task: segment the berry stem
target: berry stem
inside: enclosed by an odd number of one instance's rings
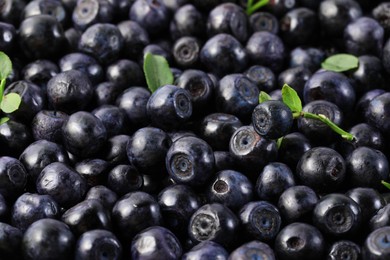
[[[253,6],[253,0],[248,0],[247,5],[246,13],[249,15],[250,15],[260,8],[268,4],[269,0],[261,0],[256,3]]]
[[[4,88],[5,88],[6,79],[2,79],[0,83],[0,104],[1,104],[3,97]]]

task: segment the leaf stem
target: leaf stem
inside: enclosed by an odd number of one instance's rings
[[[2,79],[0,83],[0,104],[1,104],[3,97],[4,90],[6,81],[6,79]]]
[[[351,134],[345,131],[338,126],[330,120],[325,116],[321,114],[316,114],[305,112],[300,112],[302,113],[304,118],[314,119],[319,120],[324,123],[328,125],[332,130],[341,135],[341,137],[349,141],[355,140],[354,139],[355,137]]]
[[[260,8],[268,4],[269,0],[261,0],[254,4],[253,5],[253,0],[248,0],[246,12],[249,16],[250,15]]]

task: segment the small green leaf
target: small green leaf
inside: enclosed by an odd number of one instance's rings
[[[357,68],[359,64],[359,62],[358,58],[350,54],[337,54],[327,58],[321,65],[323,69],[330,70],[328,71],[342,72]]]
[[[21,103],[21,98],[19,94],[15,93],[10,93],[6,95],[3,98],[0,106],[2,111],[6,113],[11,113],[17,110],[19,107]]]
[[[0,51],[0,80],[6,79],[8,76],[12,71],[12,63],[10,59],[5,53]]]
[[[298,112],[302,111],[302,103],[296,91],[288,85],[286,84],[285,83],[282,89],[282,98],[284,103],[290,108],[292,112]]]
[[[0,125],[7,122],[8,120],[9,122],[9,118],[7,117],[2,117],[4,118],[0,118]]]
[[[253,0],[248,0],[247,3],[246,11],[247,15],[250,15],[262,7],[268,4],[269,2],[269,0],[260,0],[254,3]]]
[[[262,91],[261,91],[259,95],[259,103],[265,102],[266,101],[271,100],[271,98],[266,92]]]
[[[143,67],[146,80],[149,89],[152,93],[160,87],[164,85],[173,84],[174,78],[167,61],[163,56],[159,55],[155,55],[150,53],[146,53],[144,60],[144,65]]]
[[[387,182],[383,180],[381,182],[386,188],[390,189],[390,183]]]
[[[284,136],[283,136],[277,139],[277,148],[279,149],[281,145],[284,138]]]

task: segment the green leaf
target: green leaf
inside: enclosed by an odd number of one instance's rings
[[[358,58],[350,54],[337,54],[327,58],[321,65],[323,69],[330,70],[328,71],[342,72],[357,68],[359,64],[359,62]]]
[[[5,53],[0,51],[0,80],[6,79],[8,76],[12,71],[12,63],[10,59]]]
[[[8,120],[9,122],[9,118],[7,117],[2,117],[4,118],[0,118],[0,125],[7,122]]]
[[[262,91],[261,91],[259,95],[259,103],[265,102],[266,101],[271,100],[271,98],[266,92]]]
[[[167,61],[163,56],[159,55],[155,55],[150,53],[146,53],[144,60],[144,65],[143,67],[146,80],[148,87],[152,93],[160,87],[164,85],[173,84],[174,78]]]
[[[246,11],[247,15],[250,15],[262,7],[268,4],[269,2],[269,0],[260,0],[254,3],[253,0],[248,0],[247,3]]]
[[[383,180],[381,182],[386,188],[390,189],[390,183],[387,182]]]
[[[6,95],[3,98],[0,106],[2,111],[6,113],[11,113],[17,110],[19,107],[21,103],[21,98],[19,94],[15,93],[10,93]]]
[[[277,139],[277,148],[279,149],[281,145],[284,138],[284,136],[283,136]]]
[[[301,112],[302,110],[302,103],[296,91],[288,85],[286,84],[285,83],[282,89],[282,98],[284,103],[290,108],[292,112]]]

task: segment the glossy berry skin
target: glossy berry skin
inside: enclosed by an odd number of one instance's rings
[[[75,164],[74,168],[79,174],[85,178],[89,187],[92,187],[105,183],[107,175],[111,167],[109,163],[101,159],[86,159],[81,161],[80,161]]]
[[[250,67],[244,72],[244,75],[254,82],[257,86],[260,91],[264,91],[268,93],[275,89],[276,81],[275,75],[272,70],[267,67],[258,65],[254,65]]]
[[[321,198],[319,202],[316,205],[313,212],[313,224],[326,234],[336,237],[340,237],[344,238],[356,234],[361,229],[362,219],[362,210],[359,205],[355,201],[343,194],[331,193]]]
[[[367,237],[364,243],[362,250],[362,258],[365,259],[374,259],[372,260],[386,259],[390,257],[389,242],[387,238],[389,237],[390,233],[390,227],[386,226],[377,229],[370,233]]]
[[[266,259],[271,259],[269,260],[276,259],[275,255],[271,247],[265,243],[254,240],[254,241],[243,244],[239,247],[237,248],[230,254],[228,259],[232,260],[235,259],[241,259],[241,260],[250,258],[254,258],[258,257]]]
[[[293,186],[285,190],[280,196],[277,205],[283,220],[288,223],[299,222],[309,222],[310,224],[313,210],[319,200],[317,195],[314,190],[307,186],[297,185],[298,186]]]
[[[347,240],[341,240],[336,242],[331,245],[328,251],[328,259],[331,260],[335,260],[343,258],[354,260],[356,260],[360,259],[361,255],[361,249],[359,245],[351,241]]]
[[[190,186],[197,186],[204,185],[214,173],[214,155],[212,149],[206,142],[199,138],[190,136],[186,136],[179,139],[172,144],[167,153],[165,161],[167,170],[169,175],[175,182],[189,185]]]
[[[259,90],[254,82],[242,74],[231,74],[227,75],[220,80],[215,92],[215,96],[216,110],[223,113],[231,114],[239,118],[243,122],[248,122],[253,110],[258,103]]]
[[[387,40],[387,41],[384,46],[383,51],[382,62],[385,69],[389,74],[390,68],[390,40]]]
[[[210,184],[208,188],[206,188],[207,198],[210,203],[220,203],[228,207],[233,210],[238,210],[242,205],[247,203],[252,200],[253,196],[253,186],[250,180],[246,176],[239,172],[231,170],[225,170],[217,173],[215,177],[211,179]]]
[[[343,33],[344,29],[349,23],[354,21],[362,16],[362,11],[360,5],[356,1],[350,0],[326,0],[321,2],[318,10],[318,14],[322,30],[324,30],[326,34],[330,36],[341,37]],[[330,13],[329,10],[334,10]]]
[[[118,58],[123,46],[123,38],[119,30],[115,25],[106,23],[99,23],[89,27],[81,36],[78,47],[80,51],[84,52],[91,55],[95,58],[100,62],[105,65],[112,62]]]
[[[23,20],[19,28],[18,36],[21,49],[26,56],[32,59],[37,59],[58,57],[62,52],[64,48],[65,44],[65,38],[63,30],[60,22],[56,20],[53,16],[47,15],[36,15],[27,18]],[[44,37],[45,41],[40,40]]]
[[[293,117],[292,112],[289,107],[280,101],[268,100],[257,105],[254,109],[252,115],[252,123],[256,132],[260,135],[266,138],[271,139],[277,139],[289,133],[293,123]]]
[[[229,148],[229,142],[232,135],[238,128],[242,126],[241,121],[235,116],[230,114],[222,113],[214,113],[208,115],[204,117],[201,123],[199,133],[202,139],[206,141],[215,151],[227,151]]]
[[[382,47],[384,39],[384,30],[382,27],[375,19],[366,17],[362,17],[352,22],[345,28],[344,33],[344,40],[346,51],[349,53],[357,56],[370,54],[380,56],[382,51]]]
[[[59,145],[55,143],[49,141],[43,140],[38,140],[27,147],[19,157],[20,162],[24,165],[25,168],[28,173],[30,179],[35,181],[38,176],[45,166],[51,163],[56,162],[68,163],[69,159],[67,154],[63,148]]]
[[[368,223],[369,223],[369,229],[372,231],[379,228],[390,225],[390,205],[388,204],[387,204],[377,211],[375,215],[372,216]]]
[[[64,26],[66,26],[66,21],[67,23],[68,17],[65,8],[61,2],[59,2],[51,0],[33,0],[26,5],[21,15],[21,18],[24,19],[31,16],[44,14],[53,16],[58,21]]]
[[[100,229],[96,229],[83,233],[78,240],[75,247],[75,260],[86,260],[103,259],[105,258],[115,260],[120,260],[122,256],[122,251],[123,251],[121,243],[113,233],[109,231]]]
[[[158,203],[160,206],[162,215],[165,223],[169,229],[175,232],[175,234],[183,236],[187,234],[187,228],[190,218],[195,211],[201,206],[199,197],[189,186],[180,184],[176,184],[165,188],[158,194]]]
[[[63,124],[62,129],[63,142],[66,149],[70,152],[77,156],[82,157],[88,157],[93,155],[97,153],[103,146],[107,138],[107,133],[106,129],[104,125],[97,117],[90,113],[82,111],[79,111],[69,116],[69,119]]]
[[[250,179],[257,177],[259,169],[263,167],[268,163],[275,160],[277,156],[277,151],[276,142],[272,140],[267,139],[257,134],[252,126],[243,126],[237,129],[230,139],[229,150],[235,160],[237,160],[239,168],[242,169],[242,172],[249,175]]]
[[[125,195],[118,200],[113,207],[111,215],[115,230],[119,236],[126,241],[130,240],[139,232],[143,230],[148,227],[159,225],[161,223],[162,219],[161,211],[158,203],[152,196],[147,193],[139,191],[131,192]]]
[[[140,58],[142,51],[150,42],[149,36],[146,30],[141,26],[137,22],[129,20],[125,20],[117,24],[117,26],[124,40],[123,52],[125,57],[133,60],[137,60]]]
[[[282,38],[284,42],[291,46],[303,45],[307,44],[312,43],[315,36],[319,29],[319,24],[317,16],[314,11],[304,7],[300,7],[291,10],[284,15],[284,16],[280,21],[280,33]]]
[[[141,57],[140,58],[139,63],[142,64],[144,58],[147,53],[151,53],[151,54],[163,56],[168,62],[168,64],[173,64],[172,54],[171,50],[173,46],[171,46],[171,43],[167,42],[163,42],[159,43],[152,43],[147,45],[142,51]]]
[[[121,93],[116,100],[115,104],[119,107],[125,110],[131,126],[134,126],[134,128],[138,128],[146,126],[150,123],[150,119],[148,118],[147,111],[147,104],[149,99],[151,95],[149,91],[145,88],[141,87],[130,87]]]
[[[382,208],[386,205],[385,201],[382,197],[380,193],[376,190],[372,188],[367,188],[359,187],[348,191],[345,195],[346,195],[352,199],[357,203],[358,203],[360,207],[362,210],[362,220],[363,222],[367,222],[372,217]]]
[[[190,93],[186,90],[181,88],[174,85],[164,85],[156,90],[150,97],[147,103],[146,109],[149,117],[153,125],[160,128],[164,130],[172,130],[176,128],[181,124],[185,122],[189,119],[192,114],[192,102]]]
[[[295,222],[284,227],[279,233],[276,238],[274,247],[277,258],[282,260],[305,259],[312,259],[319,258],[323,256],[325,252],[325,241],[320,231],[315,227],[311,225],[304,223],[299,222]]]
[[[21,103],[18,109],[9,115],[9,117],[23,123],[30,123],[32,118],[41,110],[46,107],[46,97],[44,91],[36,85],[32,83],[23,80],[21,81],[17,81],[9,85],[4,92],[4,96],[10,93],[17,93],[21,98]]]
[[[272,14],[268,12],[263,12],[259,11],[261,12],[256,12],[249,16],[249,23],[250,27],[253,32],[266,31],[271,32],[269,33],[277,34],[279,31],[279,22],[277,18]]]
[[[111,210],[114,205],[118,199],[118,197],[116,193],[109,189],[105,186],[101,185],[96,185],[88,190],[87,194],[85,196],[85,200],[94,199],[99,200],[104,207],[110,210]]]
[[[98,84],[94,89],[94,96],[93,100],[96,105],[100,105],[115,104],[115,101],[117,97],[118,97],[122,90],[119,86],[112,82],[105,81]]]
[[[107,187],[114,191],[114,192],[120,196],[124,195],[129,192],[139,190],[143,187],[143,180],[142,176],[134,166],[130,165],[116,165],[108,174],[107,183]]]
[[[85,194],[87,190],[87,185],[86,181],[83,177],[68,166],[63,163],[58,162],[54,162],[45,167],[41,172],[38,177],[36,183],[36,187],[38,194],[49,195],[61,206],[68,207],[72,206],[81,201]]]
[[[174,44],[172,52],[173,58],[175,62],[179,68],[195,68],[199,66],[199,62],[200,50],[202,46],[202,44],[197,38],[188,36],[185,36],[178,39],[174,42]]]
[[[58,74],[50,79],[47,85],[47,94],[48,102],[53,109],[63,111],[61,112],[69,113],[76,112],[74,111],[85,109],[92,97],[93,90],[92,89],[92,84],[88,77],[85,73],[75,70],[70,70]]]
[[[114,9],[112,5],[106,0],[80,0],[82,1],[77,1],[76,5],[73,10],[72,15],[72,20],[74,27],[82,31],[84,31],[89,27],[97,23],[108,23],[112,21],[114,16]]]
[[[257,193],[258,197],[262,200],[272,201],[276,201],[283,192],[290,187],[295,186],[295,181],[293,173],[290,168],[286,165],[282,163],[277,162],[273,162],[266,165],[260,173],[256,183],[255,190]]]
[[[337,138],[338,138],[337,134],[326,124],[318,120],[308,118],[300,117],[298,120],[298,129],[314,144],[326,144]],[[337,105],[331,102],[323,100],[318,100],[307,103],[303,108],[303,111],[315,114],[321,114],[325,116],[334,123],[339,126],[342,126],[344,119],[344,114]]]
[[[390,18],[389,13],[390,7],[389,3],[385,2],[381,2],[383,3],[379,3],[374,9],[373,7],[372,14],[373,18],[379,22],[384,29],[385,31],[385,36],[387,36],[387,38],[390,34],[390,23],[389,25]]]
[[[206,204],[201,207],[192,215],[188,228],[188,232],[189,236],[193,241],[198,243],[206,240],[211,241],[218,243],[227,248],[238,238],[233,235],[237,232],[239,225],[239,220],[233,212],[227,207],[221,204],[217,203],[210,204]]]
[[[17,228],[6,223],[1,222],[0,225],[0,233],[2,234],[0,237],[0,254],[5,258],[21,259],[20,251],[23,234],[24,233]]]
[[[322,50],[317,48],[309,47],[297,47],[292,50],[291,49],[289,60],[289,67],[297,67],[301,66],[306,68],[310,70],[312,73],[314,72],[321,67],[321,63],[325,58],[325,52]]]
[[[124,89],[130,86],[140,86],[145,85],[143,72],[139,65],[135,62],[131,60],[123,59],[119,59],[113,63],[108,66],[106,72],[106,78],[107,80],[115,83],[120,89]]]
[[[363,146],[356,148],[346,160],[347,171],[352,185],[356,187],[369,187],[378,189],[382,187],[381,180],[389,180],[389,163],[387,157],[383,153],[378,150]]]
[[[274,71],[279,71],[282,69],[285,56],[285,48],[283,43],[281,39],[276,35],[266,31],[253,33],[248,40],[246,45],[246,49],[250,58],[251,58],[251,63],[268,67]]]
[[[23,235],[22,244],[22,250],[24,259],[52,259],[53,257],[57,259],[68,259],[72,257],[73,253],[73,248],[75,244],[75,238],[68,226],[59,220],[49,219],[41,219],[32,224]]]
[[[144,127],[136,131],[131,137],[127,145],[126,151],[129,162],[139,170],[143,174],[159,174],[165,166],[165,158],[168,151],[172,143],[171,139],[166,132],[158,128],[150,127]]]
[[[201,242],[193,247],[182,256],[182,260],[203,259],[227,259],[229,255],[225,248],[215,242],[206,240]]]
[[[59,73],[59,67],[54,63],[48,60],[36,60],[26,65],[22,70],[22,71],[21,75],[24,80],[31,82],[39,86],[44,89],[45,89],[48,81],[54,76]]]
[[[28,174],[25,168],[21,162],[13,157],[4,156],[0,158],[0,194],[7,200],[17,198],[21,194],[25,187],[27,183]]]
[[[3,52],[7,53],[11,53],[11,52],[15,45],[16,38],[17,36],[15,27],[11,24],[4,22],[0,22],[0,50],[1,48]]]
[[[357,115],[361,121],[364,119],[365,119],[365,114],[368,109],[369,106],[371,101],[372,100],[378,96],[382,95],[383,94],[387,92],[383,89],[373,89],[366,92],[366,93],[362,95],[356,104],[356,108],[355,108]]]
[[[8,217],[9,211],[9,206],[8,208],[7,203],[3,195],[0,194],[0,221],[4,222]]]
[[[209,12],[207,26],[207,32],[209,36],[213,36],[220,33],[225,33],[230,34],[234,37],[241,42],[245,42],[249,35],[249,27],[247,15],[245,13],[243,8],[233,3],[222,3]]]
[[[47,218],[58,219],[60,216],[60,207],[56,201],[54,201],[52,197],[48,195],[42,195],[30,193],[23,193],[15,202],[12,208],[11,217],[12,225],[18,228],[22,231],[25,231],[31,224],[40,219]]]
[[[95,108],[91,113],[96,116],[103,124],[106,129],[108,138],[116,135],[128,133],[130,128],[130,124],[126,114],[124,110],[116,106],[112,105],[103,105]]]
[[[302,134],[298,132],[293,132],[284,136],[281,144],[278,149],[278,157],[279,161],[286,164],[292,169],[296,169],[296,166],[299,161],[301,157],[304,153],[312,148],[310,141]]]
[[[327,147],[316,147],[309,150],[303,155],[298,163],[296,170],[296,175],[302,184],[306,185],[319,192],[328,192],[340,188],[346,176],[346,163],[342,156],[339,153],[332,149]]]
[[[228,170],[230,169],[235,170],[237,169],[236,162],[232,155],[229,151],[214,151],[215,165],[215,170],[216,172],[224,170]]]
[[[135,236],[131,244],[131,253],[132,259],[158,259],[158,258],[170,260],[179,259],[182,254],[182,248],[180,242],[174,234],[169,230],[161,226],[153,226],[142,231]]]
[[[0,125],[0,144],[2,148],[0,154],[17,157],[19,157],[23,150],[32,142],[32,137],[29,129],[26,125],[13,120],[10,120]],[[7,153],[4,152],[7,151]]]
[[[72,232],[77,236],[78,236],[88,231],[98,229],[111,229],[111,224],[110,213],[102,204],[99,200],[89,199],[91,200],[85,200],[79,203],[65,211],[61,218],[62,222],[68,225]]]
[[[242,72],[246,68],[247,64],[247,54],[245,50],[238,40],[231,35],[222,33],[209,38],[203,46],[200,53],[200,60],[204,67],[214,74],[221,77],[222,76],[231,73],[235,73]]]
[[[303,91],[304,101],[306,104],[312,101],[317,100],[325,100],[333,103],[339,107],[342,111],[347,112],[351,112],[355,103],[356,95],[353,87],[347,77],[340,73],[331,71],[320,71],[313,74],[312,76],[306,83]]]
[[[303,89],[306,83],[312,75],[311,71],[307,68],[302,66],[298,66],[296,67],[290,68],[280,73],[277,81],[279,86],[284,86],[282,85],[286,84],[293,88],[297,92],[300,97],[303,97]]]
[[[90,55],[78,52],[74,52],[66,55],[62,57],[59,61],[59,66],[62,72],[73,70],[77,70],[86,74],[91,82],[94,84],[96,84],[102,81],[104,77],[104,71],[102,67],[97,60]]]
[[[377,128],[383,133],[387,133],[390,129],[390,124],[388,123],[390,104],[390,92],[386,92],[382,94],[377,96],[370,100],[366,111],[364,111],[364,117],[366,122],[371,125]]]
[[[251,201],[243,206],[239,211],[238,216],[244,229],[244,233],[254,239],[265,242],[269,242],[273,240],[279,232],[281,227],[282,221],[280,214],[277,208],[273,205],[265,201]]]
[[[32,135],[35,140],[46,140],[50,142],[61,143],[62,139],[61,129],[64,122],[68,119],[68,115],[65,113],[60,111],[46,110],[40,110],[34,117],[31,124]]]
[[[191,36],[195,37],[200,38],[204,37],[204,33],[206,30],[206,23],[205,19],[200,11],[192,4],[188,3],[188,4],[183,5],[176,10],[174,14],[170,23],[170,34],[173,39],[177,39],[184,36]]]
[[[117,164],[125,164],[128,162],[128,158],[126,152],[127,143],[129,142],[130,138],[130,136],[126,135],[117,135],[108,139],[105,146],[102,150],[100,155],[103,159],[109,163],[114,165]]]

